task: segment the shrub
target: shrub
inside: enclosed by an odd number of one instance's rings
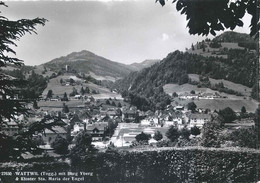
[[[180,135],[177,127],[173,126],[171,126],[168,130],[165,135],[166,135],[167,138],[173,142],[177,140]]]
[[[160,131],[156,131],[153,138],[157,141],[161,140],[163,137],[163,136]]]
[[[54,141],[53,141],[51,145],[54,149],[55,152],[59,154],[67,154],[68,152],[68,145],[69,145],[66,139],[65,139],[58,135]]]

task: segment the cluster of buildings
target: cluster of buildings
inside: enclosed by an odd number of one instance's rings
[[[184,100],[189,99],[213,99],[220,98],[223,96],[220,96],[218,92],[212,93],[201,93],[195,94],[194,92],[194,94],[186,92],[184,93],[182,93],[177,96],[181,99],[186,99]]]
[[[7,121],[2,126],[0,130],[9,135],[13,135],[21,130],[25,130],[35,121],[40,121],[46,116],[58,118],[64,125],[54,127],[53,131],[47,129],[42,133],[36,134],[42,138],[42,143],[40,144],[50,146],[57,136],[60,136],[66,139],[71,138],[75,138],[80,132],[85,131],[91,135],[93,142],[103,142],[105,141],[115,143],[120,138],[128,142],[132,142],[128,139],[134,140],[135,136],[139,134],[140,132],[121,133],[120,130],[123,129],[137,128],[143,129],[143,132],[153,135],[155,130],[153,128],[168,128],[172,125],[176,126],[180,129],[184,127],[190,128],[194,126],[201,128],[205,122],[210,121],[210,115],[203,113],[192,113],[183,106],[173,106],[169,105],[166,110],[153,112],[154,111],[141,111],[134,107],[124,105],[120,107],[108,105],[104,102],[91,100],[88,104],[71,113],[64,113],[60,111],[43,112],[43,111],[37,113],[28,118],[19,116],[15,120]],[[21,123],[26,124],[23,129],[18,125]],[[111,129],[112,131],[115,134],[111,134]],[[123,124],[127,124],[124,128]]]

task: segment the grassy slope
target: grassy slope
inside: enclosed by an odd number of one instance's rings
[[[250,112],[255,112],[256,108],[257,108],[258,104],[255,100],[248,99],[245,99],[242,97],[237,96],[233,95],[229,95],[224,93],[220,93],[221,95],[229,97],[227,99],[223,99],[205,100],[194,100],[198,108],[208,108],[214,111],[215,110],[223,109],[226,107],[230,107],[234,110],[237,111],[241,111],[242,106],[245,106],[247,111]],[[198,88],[197,86],[188,84],[181,85],[175,84],[168,84],[164,86],[164,91],[170,95],[174,92],[179,93],[189,92],[193,89],[196,93],[203,92],[208,92],[212,93],[216,92],[216,91],[206,88]],[[224,85],[226,86],[224,82],[226,82],[231,86],[235,86],[242,91],[243,90],[245,86],[236,84],[228,81],[223,81]],[[185,105],[193,100],[181,100],[175,99],[177,103],[181,105]]]
[[[221,45],[223,47],[217,48],[212,48],[210,47],[208,42],[205,42],[206,48],[205,47],[205,52],[203,52],[203,49],[197,49],[197,45],[194,45],[195,50],[189,49],[187,52],[189,53],[196,54],[208,57],[211,56],[216,56],[224,58],[227,58],[227,55],[222,55],[219,53],[221,49],[225,48],[232,49],[245,49],[242,47],[238,46],[238,43],[234,43],[222,42]],[[212,52],[216,52],[216,54],[212,54]]]
[[[85,87],[89,87],[91,90],[95,90],[100,92],[100,94],[96,94],[92,96],[95,98],[112,98],[116,97],[117,98],[121,98],[121,95],[117,94],[118,93],[113,93],[108,89],[104,87],[91,83],[84,83],[84,81],[72,75],[68,74],[63,74],[65,75],[59,76],[50,80],[47,87],[43,92],[42,96],[45,97],[46,97],[47,93],[50,89],[53,91],[54,95],[54,97],[57,96],[57,95],[62,97],[63,96],[65,92],[69,95],[72,91],[74,86],[76,88],[79,93],[80,91],[80,90],[83,85],[84,89]],[[76,82],[76,80],[80,80],[82,83],[82,85],[68,86],[62,86],[60,83],[60,79],[61,79],[65,80],[69,78],[72,77]]]
[[[251,95],[251,91],[252,89],[246,86],[239,84],[235,83],[222,79],[217,80],[215,79],[209,78],[210,81],[212,85],[222,82],[223,82],[224,86],[225,87],[229,89],[231,89],[239,92],[246,96],[250,96]],[[189,74],[189,78],[191,78],[191,80],[195,81],[199,81],[199,75],[195,74]]]

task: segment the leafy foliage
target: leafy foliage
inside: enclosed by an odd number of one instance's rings
[[[230,28],[232,30],[237,27],[242,27],[244,23],[243,23],[242,19],[246,12],[252,15],[250,27],[251,29],[250,36],[257,35],[258,37],[259,23],[258,25],[259,20],[259,16],[257,16],[257,9],[255,8],[257,5],[257,1],[253,0],[235,1],[235,2],[227,0],[211,1],[191,0],[193,1],[173,0],[173,3],[176,3],[176,9],[182,13],[186,15],[186,20],[188,21],[187,25],[190,34],[207,35],[210,33],[215,36],[216,35],[215,31],[225,30]],[[162,6],[166,5],[165,4],[165,0],[155,0],[159,1]]]
[[[45,19],[38,18],[30,20],[28,19],[23,19],[15,21],[12,21],[7,18],[3,16],[0,16],[0,67],[4,67],[8,64],[12,64],[14,65],[21,66],[23,61],[15,57],[9,56],[17,53],[13,50],[12,46],[17,46],[15,42],[19,40],[23,36],[27,33],[36,33],[36,25],[44,25],[46,21]],[[20,113],[26,113],[25,106],[21,101],[7,99],[7,96],[12,96],[17,93],[14,89],[20,86],[20,80],[15,79],[11,79],[10,77],[6,75],[1,73],[0,76],[0,88],[1,92],[0,93],[1,97],[0,104],[0,123],[2,123],[2,119],[5,118],[9,119],[16,115]],[[6,6],[6,4],[1,1],[0,6]]]
[[[142,142],[140,141],[148,142],[149,139],[151,139],[151,135],[149,134],[147,134],[142,132],[135,137],[135,138],[137,142]]]
[[[244,129],[243,127],[232,132],[225,140],[229,140],[233,142],[234,143],[233,146],[245,147],[252,148],[256,148],[257,142],[257,134],[254,128]]]
[[[173,142],[177,140],[179,138],[180,134],[177,127],[176,127],[172,125],[167,131],[165,135],[167,135],[165,136]]]
[[[191,134],[195,136],[199,135],[201,133],[199,128],[196,126],[195,126],[191,128]]]
[[[59,154],[67,154],[68,152],[68,146],[69,144],[67,140],[58,135],[52,143],[51,145],[54,149],[55,152]]]
[[[221,127],[221,119],[219,117],[215,117],[213,120],[204,124],[202,130],[202,134],[201,145],[205,147],[220,147],[219,135],[219,131]]]
[[[49,90],[48,91],[46,98],[52,98],[53,94],[53,91],[51,89]]]
[[[28,128],[27,131],[19,131],[19,133],[14,135],[15,136],[9,136],[2,133],[0,133],[0,161],[4,161],[16,159],[21,159],[23,153],[30,152],[34,154],[41,152],[41,149],[36,145],[38,145],[33,138],[33,136],[37,133],[44,133],[44,130],[47,129],[54,131],[51,127],[57,126],[61,126],[65,125],[57,118],[59,117],[51,117],[45,116],[41,121],[32,123]],[[48,121],[53,120],[53,123]],[[19,124],[22,125],[24,124]]]
[[[156,131],[153,138],[157,141],[160,141],[163,137],[162,133],[160,131]]]
[[[192,112],[196,112],[195,111],[197,107],[197,105],[193,102],[191,102],[187,104],[188,111],[189,110],[191,110]]]
[[[180,130],[180,136],[184,139],[189,140],[189,137],[191,133],[189,129],[188,130],[186,126]]]
[[[169,104],[171,99],[169,95],[168,95],[160,89],[166,84],[170,83],[183,84],[189,82],[188,74],[194,74],[205,75],[205,78],[223,79],[244,85],[250,87],[254,86],[256,75],[256,64],[257,58],[255,54],[244,50],[239,50],[231,49],[227,51],[228,58],[208,57],[176,51],[172,53],[168,54],[168,56],[159,63],[156,64],[137,73],[133,73],[123,79],[116,81],[114,87],[121,93],[124,98],[128,98],[132,104],[138,106],[139,109],[144,110],[164,109]],[[203,82],[206,86],[220,91],[239,95],[240,94],[221,86],[211,86],[210,82],[205,80]]]
[[[237,117],[234,111],[229,107],[226,108],[222,110],[219,110],[219,115],[223,118],[224,122],[223,120],[224,123],[235,121],[233,120],[237,119]]]

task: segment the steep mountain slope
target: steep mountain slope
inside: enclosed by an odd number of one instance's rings
[[[100,56],[94,54],[94,53],[84,50],[80,52],[74,52],[66,56],[54,59],[51,61],[44,64],[43,65],[43,66],[51,69],[52,70],[57,72],[66,67],[66,65],[70,66],[70,68],[75,70],[78,72],[82,72],[88,74],[94,73],[95,75],[100,76],[108,76],[116,78],[120,78],[125,76],[131,72],[133,70],[128,66],[120,63],[114,62]]]
[[[156,63],[160,62],[160,60],[158,59],[149,59],[147,60],[146,60],[140,63],[136,63],[130,64],[131,68],[136,71],[139,71],[145,68],[147,68],[155,64]]]
[[[215,79],[222,79],[243,85],[251,88],[255,84],[256,72],[256,66],[257,56],[255,52],[250,51],[247,49],[225,49],[221,50],[226,57],[225,58],[216,56],[205,56],[177,51],[171,53],[164,59],[160,62],[148,68],[142,70],[123,79],[116,82],[115,85],[118,90],[123,93],[124,96],[131,96],[132,100],[138,101],[134,96],[140,97],[146,100],[146,102],[154,106],[161,102],[165,101],[162,106],[166,106],[168,99],[163,93],[163,85],[170,83],[176,83],[180,85],[185,83],[192,82],[189,78],[188,74],[197,74],[207,78],[207,77]],[[206,83],[202,83],[208,87],[216,89],[222,92],[226,92],[240,95],[240,93],[232,91],[222,86],[222,83]],[[195,85],[199,83],[191,83]],[[141,104],[140,107],[144,107]]]

